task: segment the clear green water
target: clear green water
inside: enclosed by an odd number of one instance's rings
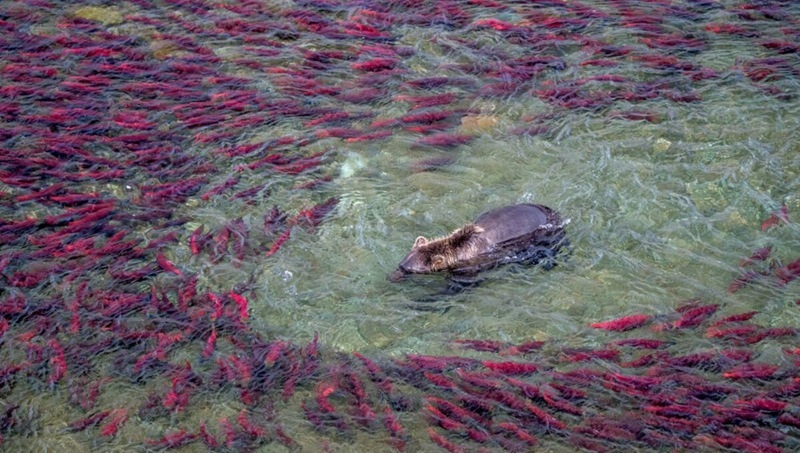
[[[379,350],[391,353],[434,352],[444,341],[457,337],[506,339],[582,337],[586,334],[585,322],[629,312],[662,312],[693,296],[720,303],[733,312],[743,308],[758,309],[766,316],[797,323],[796,290],[759,287],[731,295],[724,290],[737,273],[736,263],[757,248],[772,243],[786,261],[798,251],[797,226],[790,225],[762,233],[759,225],[784,202],[792,213],[800,207],[797,190],[800,161],[798,154],[798,102],[781,103],[740,90],[733,81],[703,88],[703,103],[681,107],[667,101],[654,101],[647,107],[672,117],[658,124],[609,119],[586,113],[572,113],[556,125],[557,138],[508,136],[504,119],[516,112],[539,112],[539,101],[525,96],[495,102],[499,125],[457,151],[457,163],[441,172],[411,173],[407,163],[420,156],[402,137],[362,147],[335,145],[344,167],[363,166],[351,176],[339,178],[329,194],[342,198],[337,209],[315,236],[300,236],[271,260],[253,264],[260,287],[257,313],[271,326],[285,327],[288,337],[309,337],[315,332],[344,350]],[[475,290],[451,299],[453,308],[444,315],[411,311],[404,306],[436,284],[393,284],[385,280],[418,235],[439,236],[459,227],[489,208],[517,202],[534,202],[553,206],[572,221],[567,230],[575,251],[569,262],[548,272],[537,269],[497,275]]]

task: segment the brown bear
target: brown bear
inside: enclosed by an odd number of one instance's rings
[[[397,270],[390,275],[389,279],[396,282],[411,274],[447,273],[452,283],[467,283],[475,281],[475,276],[480,272],[504,264],[513,263],[536,264],[541,262],[549,270],[555,263],[554,258],[561,248],[567,245],[564,228],[568,221],[562,220],[559,214],[546,206],[535,204],[517,204],[491,210],[479,216],[474,223],[468,224],[441,238],[428,240],[423,237],[417,238],[410,252],[400,263]]]

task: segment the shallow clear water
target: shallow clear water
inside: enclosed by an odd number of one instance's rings
[[[772,244],[775,257],[787,264],[800,254],[797,223],[781,224],[763,233],[760,224],[784,204],[793,221],[800,211],[800,100],[799,51],[780,54],[756,43],[771,39],[797,42],[800,8],[788,3],[774,6],[790,18],[745,20],[733,13],[741,2],[624,2],[648,17],[661,17],[663,35],[682,34],[703,38],[703,50],[647,47],[641,39],[655,35],[624,24],[617,2],[591,1],[584,4],[607,15],[570,28],[537,27],[535,13],[571,17],[561,8],[515,2],[500,11],[461,3],[471,15],[464,25],[384,23],[382,29],[396,40],[387,42],[331,37],[298,24],[285,33],[249,33],[276,41],[267,57],[252,50],[259,47],[217,31],[214,20],[248,20],[234,10],[200,2],[202,14],[187,2],[132,2],[97,10],[98,18],[67,4],[43,8],[21,2],[3,5],[4,17],[21,17],[28,33],[69,37],[71,29],[58,26],[59,20],[76,16],[100,22],[107,31],[136,40],[164,65],[189,53],[157,33],[186,35],[221,59],[209,64],[218,72],[241,77],[266,100],[297,99],[304,107],[365,114],[346,125],[365,133],[378,129],[372,121],[408,115],[408,104],[397,97],[455,93],[454,102],[426,110],[454,112],[445,130],[471,136],[469,143],[441,148],[414,145],[424,135],[395,125],[388,138],[359,142],[319,136],[325,125],[308,125],[319,115],[285,115],[269,110],[270,122],[236,130],[234,135],[205,143],[195,135],[226,130],[228,121],[188,130],[169,108],[148,114],[159,130],[177,134],[181,151],[213,166],[207,188],[238,175],[238,190],[266,182],[271,190],[247,203],[221,195],[203,201],[200,190],[175,207],[174,218],[187,218],[178,241],[162,251],[187,274],[198,274],[198,289],[224,292],[239,282],[249,282],[250,328],[266,336],[305,344],[316,335],[331,355],[354,352],[400,357],[405,354],[454,354],[447,342],[460,338],[494,339],[515,343],[536,339],[571,346],[599,346],[608,337],[587,327],[587,323],[633,313],[664,314],[692,297],[720,305],[722,315],[757,309],[761,325],[800,327],[798,284],[780,286],[764,281],[731,295],[726,288],[739,271],[737,263],[760,247]],[[481,287],[424,305],[414,301],[441,288],[445,280],[437,275],[396,284],[386,280],[417,236],[440,237],[494,207],[520,202],[544,203],[571,220],[567,230],[573,251],[569,259],[548,272],[539,268],[503,269],[490,273]],[[44,393],[34,384],[9,388],[2,397],[38,410],[34,429],[6,440],[9,451],[73,448],[80,451],[143,449],[140,439],[155,436],[168,426],[194,426],[202,420],[227,416],[234,420],[241,408],[233,392],[193,399],[189,410],[170,419],[129,420],[120,436],[109,440],[61,430],[79,411],[63,406],[64,389]],[[338,50],[349,58],[310,72],[326,87],[351,87],[365,73],[352,65],[381,53],[370,46],[407,50],[408,56],[392,57],[404,72],[389,76],[379,100],[357,104],[315,92],[319,85],[291,92],[286,83],[302,84],[297,74],[282,75],[263,68],[303,69],[304,51]],[[279,148],[282,153],[307,156],[326,151],[321,166],[299,176],[244,168],[255,160],[250,156],[225,157],[219,150],[288,135],[309,140],[309,144]],[[241,217],[257,244],[240,262],[229,256],[214,261],[207,253],[192,254],[187,238],[200,224],[213,231]],[[275,239],[261,232],[264,216],[274,205],[291,215],[334,196],[339,204],[316,228],[293,227],[290,238],[270,257],[263,253]],[[621,99],[591,108],[571,108],[545,100],[542,90],[605,74],[621,75],[627,81],[583,81],[576,89],[593,100],[650,83],[666,87],[650,100]],[[283,422],[303,450],[312,451],[321,443],[336,451],[388,449],[379,436],[358,432],[353,438],[329,440],[309,429],[298,403],[291,401]],[[367,21],[370,5],[333,8],[326,2],[268,2],[261,4],[279,25],[291,8],[337,20]],[[515,77],[513,71],[503,76],[503,62],[530,55],[557,58],[564,67],[542,69],[506,93],[486,94],[485,85]],[[490,17],[561,37],[558,42],[538,48],[517,42],[513,34],[475,25]],[[134,406],[147,394],[144,387],[116,380],[103,393],[97,405]],[[80,187],[110,193],[122,200],[135,200],[135,185],[159,182],[136,172],[132,180],[87,182]],[[580,65],[594,56],[582,38],[633,48],[629,56],[606,57],[618,64],[612,68]],[[677,56],[682,62],[716,71],[715,77],[694,81],[688,70],[644,65],[640,55]],[[755,81],[743,70],[751,60],[780,57],[786,61],[770,78]],[[759,38],[712,33],[704,27],[720,22],[758,29]],[[431,89],[412,88],[410,81],[441,74],[462,82]],[[432,449],[423,422],[408,416],[409,431],[422,433],[415,449]],[[109,112],[122,109],[136,95],[105,92]],[[453,160],[430,171],[415,171],[417,161],[436,156]],[[689,351],[703,346],[705,339],[687,335],[678,339]],[[295,188],[324,174],[332,180],[311,190]],[[199,346],[175,352],[174,363],[193,359]],[[698,96],[694,103],[669,100],[674,91]],[[657,122],[619,117],[627,112],[658,116]],[[542,135],[518,132],[533,123],[548,126]],[[147,383],[147,390],[170,385],[162,375]],[[49,214],[23,205],[21,217]],[[194,37],[178,19],[197,25],[201,31]],[[1,355],[11,363],[24,357],[6,349]],[[239,63],[245,56],[263,66],[256,70]],[[542,448],[570,449],[550,439]],[[175,277],[164,272],[152,281],[168,282]],[[443,17],[420,6],[422,17]],[[135,234],[152,239],[145,224]],[[18,195],[12,187],[2,185],[2,194]],[[206,79],[209,92],[223,92]],[[44,298],[53,294],[50,287],[41,289]],[[405,14],[400,6],[386,14]]]

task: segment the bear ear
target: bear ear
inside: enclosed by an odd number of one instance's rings
[[[422,236],[420,236],[416,238],[416,239],[413,247],[416,248],[424,245],[428,242],[426,238]]]
[[[431,259],[432,264],[432,268],[435,270],[443,269],[446,265],[446,261],[444,256],[439,254],[440,255],[434,255]]]

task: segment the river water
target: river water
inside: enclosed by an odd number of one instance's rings
[[[741,271],[739,262],[763,246],[773,247],[763,273],[796,260],[800,251],[796,219],[800,214],[800,7],[791,2],[677,1],[494,2],[490,1],[393,2],[327,1],[224,2],[144,0],[79,7],[69,2],[6,2],[0,9],[4,27],[17,35],[3,38],[0,65],[5,87],[31,86],[32,92],[5,90],[3,96],[18,112],[2,114],[8,130],[44,133],[63,141],[80,133],[92,136],[82,148],[95,156],[124,160],[133,155],[107,144],[126,133],[159,134],[166,150],[165,173],[130,165],[119,178],[67,178],[51,173],[37,187],[66,181],[69,188],[143,206],[147,185],[174,183],[194,175],[204,176],[203,186],[165,205],[179,225],[138,222],[127,236],[150,241],[171,230],[177,237],[158,250],[186,275],[196,275],[199,290],[224,293],[243,283],[249,307],[248,327],[261,336],[305,345],[316,336],[330,357],[356,352],[389,360],[410,354],[453,355],[449,342],[467,338],[519,343],[539,339],[570,347],[600,347],[610,338],[587,324],[634,313],[666,316],[691,298],[718,305],[720,315],[757,311],[760,326],[800,327],[800,292],[796,282],[782,285],[767,276],[734,293],[726,289]],[[480,286],[457,295],[418,302],[446,284],[441,275],[394,283],[386,280],[418,236],[441,237],[494,207],[521,202],[549,205],[567,218],[571,254],[553,269],[511,268],[490,272]],[[160,437],[167,430],[240,413],[240,403],[229,393],[195,395],[186,411],[159,418],[136,417],[136,409],[150,389],[170,387],[170,374],[139,382],[111,379],[94,409],[127,406],[131,415],[115,438],[92,431],[66,432],[64,426],[86,412],[65,403],[71,368],[55,387],[31,373],[3,390],[4,405],[20,405],[11,419],[1,419],[7,451],[96,450],[147,450],[141,439]],[[390,448],[375,435],[338,438],[313,431],[295,402],[282,421],[303,450],[370,451]],[[199,226],[216,234],[237,218],[249,233],[243,254],[194,252],[188,239]],[[26,189],[4,182],[0,188],[5,223],[57,214],[52,204],[16,200]],[[310,225],[294,218],[274,232],[264,227],[265,215],[275,206],[289,217],[332,198],[336,206]],[[26,289],[4,288],[5,301],[21,291],[30,299],[72,295],[76,287],[45,281]],[[299,172],[257,163],[270,153],[302,158],[322,156]],[[19,132],[5,135],[4,150],[38,150],[36,139]],[[144,294],[177,278],[162,270],[130,286]],[[59,98],[70,77],[85,77],[102,88]],[[424,423],[409,416],[406,421],[418,442],[412,449],[433,450]],[[701,333],[670,337],[685,352],[705,346],[708,341]],[[195,348],[190,344],[172,352],[171,363],[194,362],[205,336]],[[57,120],[56,109],[85,108],[95,113],[87,124],[72,110],[71,123]],[[88,269],[89,286],[103,287],[109,265]],[[8,364],[24,360],[10,339],[0,347]],[[103,72],[102,65],[145,65],[148,72]],[[789,219],[763,229],[762,223],[784,206]],[[255,197],[236,199],[231,194],[266,183]],[[15,339],[31,325],[9,317]],[[202,195],[233,177],[236,185],[207,197]],[[570,451],[574,446],[550,439],[547,449]],[[0,158],[4,178],[20,163]],[[105,376],[114,364],[109,358],[92,377]],[[103,54],[102,49],[132,48],[135,54]],[[29,245],[3,245],[3,252],[29,251]],[[98,133],[80,129],[88,124],[111,124]],[[255,144],[257,151],[234,153],[232,148]],[[52,75],[36,75],[31,67],[53,68]],[[273,442],[258,447],[262,452],[285,448]],[[265,145],[279,137],[292,137],[286,145]],[[4,275],[26,268],[13,260]],[[181,448],[191,452],[204,449],[197,441]],[[20,34],[39,44],[18,44]],[[202,115],[221,115],[215,119],[192,122]],[[186,89],[185,99],[169,90]]]

